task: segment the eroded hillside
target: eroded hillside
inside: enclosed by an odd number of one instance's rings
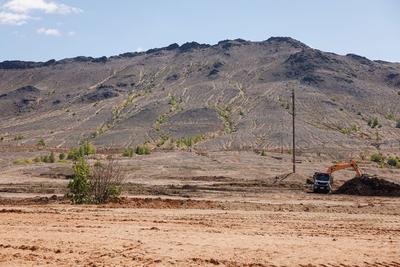
[[[44,63],[11,61],[0,63],[0,112],[1,119],[0,134],[3,144],[35,144],[39,138],[45,139],[47,144],[54,146],[74,146],[84,139],[89,139],[98,146],[126,147],[148,142],[161,147],[171,147],[171,140],[193,137],[197,149],[217,150],[289,148],[291,143],[291,89],[295,88],[296,94],[298,146],[305,151],[309,150],[334,151],[338,149],[353,153],[378,147],[384,149],[399,149],[400,129],[396,127],[396,122],[400,117],[400,64],[369,60],[363,57],[351,54],[344,56],[319,51],[291,38],[274,37],[262,42],[252,42],[239,39],[223,41],[213,46],[191,42],[181,46],[174,44],[167,47],[139,53],[127,53],[108,58],[79,57],[57,61],[52,60]]]

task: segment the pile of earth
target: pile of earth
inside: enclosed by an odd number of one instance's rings
[[[400,185],[374,176],[364,175],[360,177],[356,177],[346,182],[340,187],[334,193],[343,194],[353,195],[372,196],[400,196]]]

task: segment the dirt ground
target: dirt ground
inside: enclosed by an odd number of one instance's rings
[[[160,153],[120,160],[128,172],[128,190],[121,202],[102,205],[73,206],[60,197],[68,181],[63,175],[67,174],[68,164],[50,164],[36,163],[24,165],[11,164],[13,158],[20,158],[21,154],[2,154],[2,168],[0,174],[0,266],[228,266],[400,266],[400,198],[382,197],[365,197],[330,194],[324,195],[310,193],[304,181],[315,171],[321,171],[333,163],[299,156],[298,175],[282,176],[290,171],[289,156],[270,154],[266,157],[244,152],[217,152],[204,155],[188,152]],[[363,170],[369,173],[378,173],[395,182],[400,182],[399,170],[380,169],[368,163],[360,163]],[[334,177],[336,186],[353,177],[352,171],[344,171]]]

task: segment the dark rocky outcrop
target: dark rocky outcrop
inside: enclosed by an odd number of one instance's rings
[[[17,89],[5,94],[0,95],[0,101],[1,111],[5,114],[12,114],[15,112],[21,113],[30,111],[34,109],[38,104],[40,94],[40,90],[33,86],[29,85]]]
[[[190,51],[194,49],[198,49],[207,48],[211,46],[208,44],[200,44],[196,42],[188,42],[186,43],[185,43],[179,47],[179,51],[182,52],[186,52]]]
[[[117,91],[111,86],[99,86],[95,91],[88,93],[82,96],[81,99],[84,102],[94,102],[103,100],[111,98],[116,97],[119,95]]]
[[[8,61],[0,62],[0,69],[25,69],[43,67],[50,66],[55,64],[57,62],[53,59],[46,62],[42,62],[22,61],[17,61],[19,60],[12,61]]]
[[[264,42],[267,43],[275,43],[277,44],[282,43],[286,43],[290,45],[295,48],[305,49],[309,48],[308,46],[301,42],[290,37],[271,37]]]

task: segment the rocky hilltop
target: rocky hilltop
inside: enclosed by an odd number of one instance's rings
[[[222,41],[214,45],[192,42],[181,45],[175,44],[138,53],[126,53],[106,58],[80,57],[42,62],[7,61],[0,63],[0,130],[1,144],[36,144],[38,139],[43,138],[50,146],[71,147],[87,139],[99,146],[128,147],[148,142],[161,148],[171,148],[176,140],[187,140],[197,149],[218,150],[289,149],[291,144],[291,89],[295,89],[296,94],[298,146],[304,151],[318,151],[324,153],[334,153],[339,150],[357,153],[366,149],[399,149],[400,126],[396,124],[400,117],[400,64],[381,61],[373,61],[355,54],[341,55],[319,51],[291,38],[283,37],[273,37],[265,41],[253,42],[240,39]]]

